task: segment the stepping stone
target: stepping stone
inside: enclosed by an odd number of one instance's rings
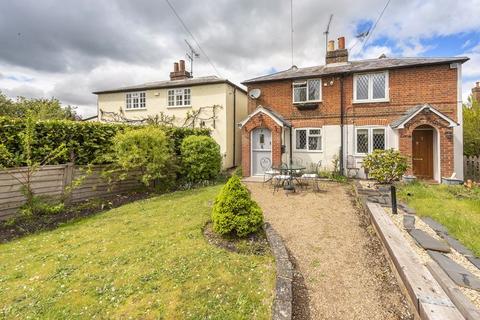
[[[452,237],[447,234],[441,233],[440,236],[455,250],[463,255],[468,256],[474,256],[473,252],[471,251],[462,244],[459,241]]]
[[[422,230],[416,229],[414,229],[409,232],[411,236],[415,239],[418,244],[426,250],[431,250],[443,252],[447,253],[450,252],[450,248],[447,244],[436,239],[432,237],[428,234]]]
[[[474,256],[466,256],[467,259],[474,265],[479,269],[480,269],[480,259]]]
[[[429,217],[422,217],[421,219],[435,231],[438,233],[441,233],[448,234],[448,232],[446,228],[444,226],[433,219]]]
[[[405,229],[407,230],[411,230],[415,229],[415,216],[411,215],[404,215],[403,220],[403,224]]]
[[[416,211],[405,204],[400,202],[398,205],[398,207],[404,211],[409,214],[414,215],[416,214]]]
[[[480,280],[467,270],[463,267],[452,260],[448,257],[443,254],[434,251],[428,250],[428,253],[448,275],[457,285],[476,290],[480,292]]]

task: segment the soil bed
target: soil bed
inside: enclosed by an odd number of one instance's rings
[[[282,237],[295,265],[293,291],[294,297],[293,314],[296,319],[413,319],[406,301],[383,253],[381,245],[364,211],[358,207],[350,185],[333,183],[322,183],[322,192],[302,191],[295,194],[286,195],[282,190],[274,193],[268,185],[263,186],[259,183],[247,183],[253,197],[264,210],[265,219],[273,226]]]

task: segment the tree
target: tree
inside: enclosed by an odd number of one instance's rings
[[[480,134],[479,136],[480,128],[480,101],[476,101],[472,96],[470,96],[467,103],[463,105],[463,119],[464,141],[464,154],[468,156],[480,156]]]
[[[30,99],[23,97],[18,97],[16,101],[10,99],[0,92],[0,116],[3,116],[17,118],[24,118],[29,111],[31,116],[38,120],[49,120],[56,119],[60,120],[64,119],[69,120],[78,120],[79,118],[75,110],[75,107],[70,106],[70,105],[63,107],[58,99],[53,98],[49,99],[43,98],[34,98]]]
[[[400,179],[405,173],[408,167],[407,159],[401,155],[399,151],[392,149],[386,150],[376,150],[365,157],[363,161],[363,166],[369,170],[369,176],[373,178],[379,182],[385,184],[389,184],[395,181]]]

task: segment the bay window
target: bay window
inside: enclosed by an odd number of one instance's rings
[[[295,81],[293,84],[293,103],[301,103],[316,102],[321,101],[321,79],[309,79],[311,80],[299,81]]]
[[[320,128],[303,128],[301,129],[295,129],[295,150],[300,151],[322,151],[322,136]]]
[[[386,133],[385,128],[372,128],[356,128],[355,133],[355,154],[367,154],[373,152],[374,150],[381,149],[381,150],[386,149]]]

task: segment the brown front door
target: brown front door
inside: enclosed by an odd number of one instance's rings
[[[419,178],[424,179],[433,179],[433,130],[414,130],[412,136],[412,152],[412,164],[413,174]]]

